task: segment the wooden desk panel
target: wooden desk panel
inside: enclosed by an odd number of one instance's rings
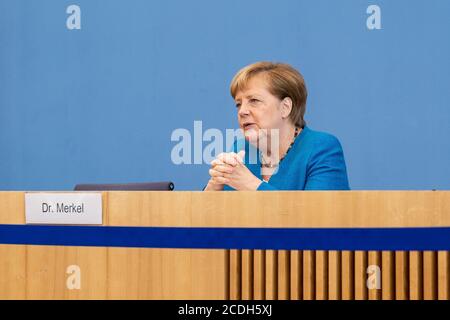
[[[434,252],[318,251],[229,250],[163,249],[0,245],[0,299],[270,299],[450,299],[449,251]],[[338,192],[309,191],[305,192],[103,192],[103,205],[104,225],[111,226],[233,227],[417,227],[450,226],[450,191],[352,191]],[[24,192],[0,192],[0,224],[24,224]],[[379,265],[381,272],[381,289],[366,289],[367,269],[369,265]],[[81,290],[68,290],[67,285],[67,268],[71,265],[79,266],[81,271]]]

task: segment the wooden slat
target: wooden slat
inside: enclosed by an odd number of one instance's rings
[[[261,250],[254,250],[253,260],[254,262],[254,275],[253,282],[254,300],[265,300],[265,263],[266,265],[265,258],[265,251]]]
[[[450,300],[450,251],[439,251],[438,254],[438,300]]]
[[[230,250],[230,300],[241,300],[241,274],[242,270],[241,261],[241,250]]]
[[[278,300],[290,300],[290,252],[286,250],[279,250],[278,253]]]
[[[439,251],[438,254],[438,300],[450,300],[450,251]],[[439,201],[436,207],[440,212],[441,222],[440,220],[441,226],[443,221],[450,216],[450,200],[447,192],[439,192]],[[448,227],[450,224],[446,224]]]
[[[382,259],[382,266],[381,270],[382,276],[382,300],[395,300],[395,253],[392,251],[383,251],[381,259]]]
[[[410,300],[423,300],[423,256],[422,252],[418,251],[410,251],[409,254],[409,291],[410,295],[409,296]]]
[[[278,275],[277,266],[278,268],[277,259],[277,251],[273,250],[267,250],[265,253],[266,263],[266,267],[265,265],[266,270],[265,281],[266,286],[265,291],[266,296],[265,299],[268,300],[276,300],[278,296],[277,293],[278,286],[277,281]]]
[[[396,251],[395,254],[395,294],[396,300],[409,300],[409,253],[405,251]]]
[[[316,257],[315,262],[316,266],[315,270],[316,274],[315,280],[316,279],[315,287],[316,295],[316,300],[328,300],[328,251],[316,251]]]
[[[303,252],[303,300],[315,300],[315,251],[308,250]]]
[[[328,300],[341,300],[341,252],[337,251],[329,251],[328,254]]]
[[[222,280],[224,281],[224,300],[230,300],[230,282],[231,284],[230,275],[230,269],[231,265],[230,258],[230,250],[224,250],[223,255],[224,253],[224,276]]]
[[[355,300],[367,300],[368,294],[366,283],[367,275],[366,271],[367,269],[367,260],[368,256],[366,251],[355,251]]]
[[[437,282],[438,275],[437,260],[437,252],[431,251],[424,251],[423,254],[423,300],[436,300],[437,298],[438,283]]]
[[[302,273],[303,265],[303,251],[294,250],[290,252],[290,265],[291,263],[290,272],[290,296],[291,300],[301,300],[303,297],[303,288],[302,284],[303,280],[303,271]]]
[[[342,300],[354,300],[355,296],[354,275],[355,270],[354,267],[354,251],[342,251],[341,254],[342,269],[341,276]]]
[[[242,250],[242,290],[241,294],[242,300],[252,300],[253,298],[253,250]]]
[[[381,287],[382,281],[381,266],[382,268],[381,259],[381,251],[368,251],[368,267],[366,270],[366,281],[368,290],[368,300],[381,300]]]

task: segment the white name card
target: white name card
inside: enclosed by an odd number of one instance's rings
[[[56,224],[69,225],[73,224],[78,225],[102,225],[102,193],[46,193],[34,192],[25,194],[25,212],[27,224]]]

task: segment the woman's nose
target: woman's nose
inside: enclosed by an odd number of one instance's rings
[[[249,109],[248,109],[246,104],[242,103],[239,109],[238,115],[239,114],[240,116],[244,116],[249,114]]]

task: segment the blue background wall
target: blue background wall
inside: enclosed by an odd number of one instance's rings
[[[40,1],[0,0],[0,190],[69,190],[78,182],[133,182],[171,179],[179,190],[200,189],[208,179],[208,165],[173,165],[169,154],[176,143],[169,140],[175,128],[193,129],[194,120],[203,120],[203,128],[237,128],[235,109],[228,88],[234,73],[244,65],[261,60],[283,61],[292,64],[304,74],[309,90],[306,119],[310,128],[335,133],[343,145],[352,189],[450,189],[450,0],[404,0],[388,1],[344,0],[338,1],[184,0],[170,1],[124,0],[46,0]],[[380,5],[382,12],[382,30],[368,30],[366,8],[371,4]],[[71,3],[81,6],[81,30],[68,30],[66,9]]]

